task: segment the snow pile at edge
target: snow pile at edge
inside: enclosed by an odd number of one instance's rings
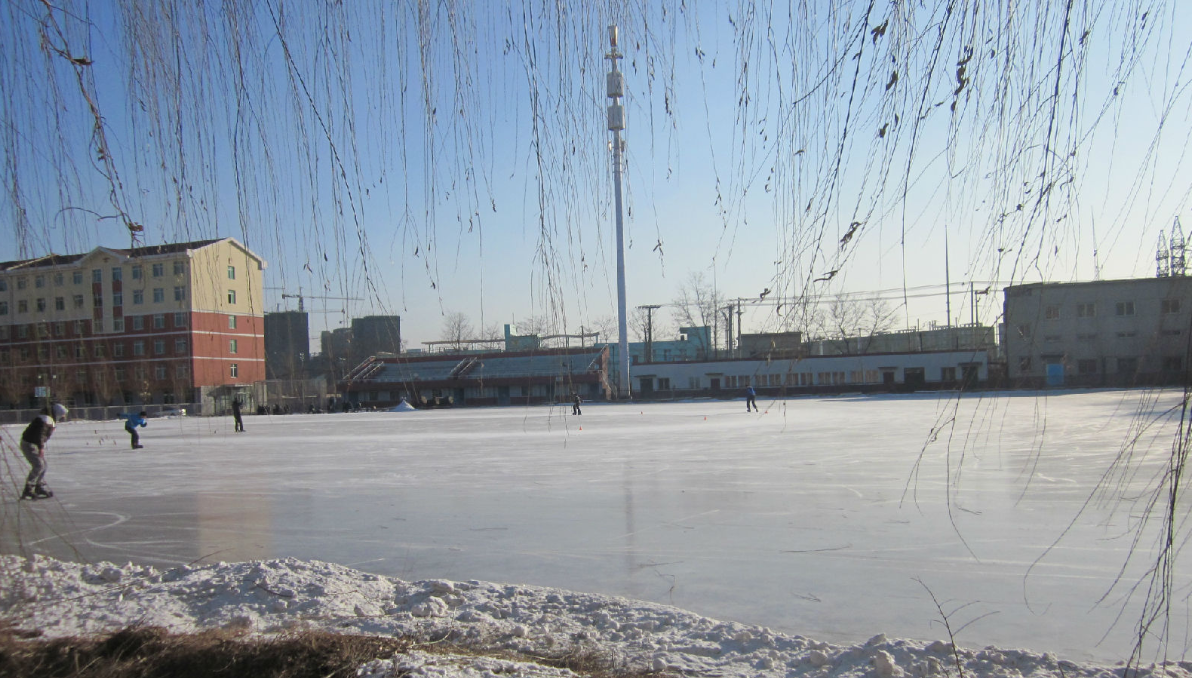
[[[415,408],[403,399],[399,404],[389,409],[390,412],[406,412],[415,411]]]
[[[993,678],[1107,678],[1124,676],[1125,668],[1061,661],[1051,654],[993,648],[978,651],[956,648],[941,640],[928,643],[875,636],[861,645],[839,646],[739,623],[721,622],[671,607],[607,596],[530,586],[436,580],[413,582],[364,573],[331,563],[290,559],[156,569],[150,566],[70,563],[44,557],[0,556],[0,614],[18,628],[39,630],[47,637],[102,633],[134,624],[163,627],[179,633],[221,626],[265,634],[299,628],[320,628],[342,632],[411,636],[487,650],[511,650],[529,657],[576,651],[594,652],[623,667],[701,675],[734,676],[922,678],[952,674],[957,655],[966,675]],[[490,674],[544,678],[573,675],[569,671],[501,658],[415,653],[363,665],[358,675],[382,678],[398,675],[461,677]],[[1192,661],[1145,668],[1131,677],[1162,676],[1192,678]]]

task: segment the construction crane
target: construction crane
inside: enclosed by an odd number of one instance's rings
[[[363,298],[341,296],[304,295],[301,285],[297,294],[286,293],[284,292],[280,295],[283,299],[290,298],[294,298],[298,299],[298,312],[305,312],[304,303],[305,299],[341,300],[344,301],[363,301]],[[277,290],[283,288],[268,288]]]

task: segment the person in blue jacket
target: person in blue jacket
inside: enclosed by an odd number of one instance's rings
[[[746,388],[747,408],[747,412],[754,411],[758,411],[757,405],[755,399],[756,394],[755,389],[751,386]]]
[[[138,426],[143,427],[147,427],[146,416],[146,411],[142,411],[137,414],[120,414],[119,417],[125,419],[125,430],[131,435],[131,449],[140,449],[145,447],[139,443],[140,438],[136,429]]]

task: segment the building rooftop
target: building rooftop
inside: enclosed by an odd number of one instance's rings
[[[216,238],[204,240],[129,248],[98,247],[94,249],[104,249],[130,258],[134,258],[165,255],[192,250],[200,249],[228,238]],[[21,268],[28,269],[61,266],[72,264],[84,258],[95,250],[84,253],[62,255],[52,254],[42,257],[4,262],[0,262],[0,271],[7,271]]]

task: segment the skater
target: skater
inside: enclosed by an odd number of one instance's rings
[[[754,412],[758,411],[755,399],[756,394],[755,390],[752,386],[748,386],[746,390],[747,408],[747,412],[754,411]]]
[[[582,400],[581,396],[577,392],[573,396],[573,415],[582,415],[581,406]]]
[[[146,416],[146,411],[142,411],[137,414],[120,414],[119,417],[126,419],[125,430],[130,434],[131,440],[131,449],[142,449],[144,446],[139,443],[140,436],[136,430],[137,426],[143,427],[147,427]]]
[[[46,471],[45,446],[56,427],[54,416],[61,420],[67,414],[67,410],[63,405],[56,403],[50,408],[43,408],[23,432],[19,445],[22,452],[31,466],[22,495],[20,499],[37,499],[53,497],[53,493],[45,486],[44,478]]]
[[[232,411],[236,432],[244,432],[244,428],[242,420],[242,415],[241,410],[242,404],[239,398],[235,398],[232,403]]]

